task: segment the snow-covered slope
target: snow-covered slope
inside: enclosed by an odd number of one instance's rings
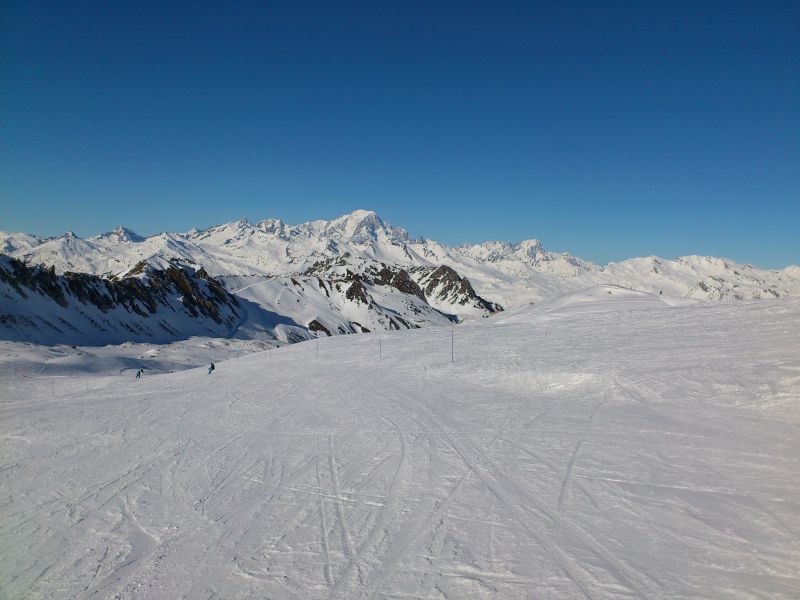
[[[50,344],[97,345],[137,342],[163,343],[194,336],[260,338],[286,343],[310,338],[308,331],[282,315],[271,312],[228,293],[222,285],[203,271],[173,264],[161,269],[144,266],[138,276],[112,281],[91,275],[71,273],[60,275],[42,267],[30,267],[15,259],[0,255],[0,339]]]
[[[525,324],[534,319],[542,322],[548,319],[551,314],[557,318],[576,313],[615,311],[620,313],[647,308],[663,308],[671,306],[691,305],[699,302],[688,299],[638,291],[614,285],[598,285],[576,291],[550,297],[538,303],[533,303],[507,312],[492,320],[496,324]]]
[[[425,293],[405,270],[366,260],[354,261],[348,256],[316,263],[303,274],[289,277],[235,276],[212,278],[202,269],[196,270],[177,259],[149,258],[121,276],[105,279],[95,275],[72,273],[58,275],[53,268],[31,267],[16,259],[0,255],[0,340],[23,341],[51,344],[112,344],[126,342],[167,342],[202,336],[260,340],[279,344],[295,342],[317,336],[446,325],[458,319],[452,309],[460,309],[473,316],[487,316],[502,309],[477,297],[467,282],[455,275],[448,281],[430,278],[435,274],[420,273],[429,280],[427,288],[436,308],[427,301]]]
[[[364,599],[370,598],[545,599],[697,598],[795,600],[800,589],[800,413],[800,300],[782,298],[769,302],[667,304],[662,297],[609,287],[589,290],[518,310],[507,325],[483,319],[469,325],[451,327],[321,339],[219,363],[213,376],[200,369],[134,379],[132,374],[86,378],[20,376],[9,362],[0,371],[0,598],[156,598]]]
[[[232,293],[270,311],[290,317],[294,321],[321,335],[332,335],[372,331],[402,329],[449,324],[450,320],[443,314],[432,307],[422,298],[402,291],[392,286],[365,282],[361,279],[345,278],[326,279],[304,276],[281,278],[253,277],[229,277],[223,279]]]
[[[52,239],[0,232],[0,245],[5,252],[29,263],[53,265],[58,272],[76,271],[107,275],[122,274],[141,261],[157,256],[167,259],[176,258],[205,269],[213,276],[244,275],[290,276],[302,274],[318,262],[347,255],[354,260],[403,268],[411,273],[413,267],[432,269],[447,265],[461,278],[466,278],[482,300],[508,308],[597,284],[619,285],[640,290],[701,299],[746,299],[800,295],[800,266],[779,270],[765,270],[719,258],[691,256],[668,260],[656,257],[636,258],[601,266],[567,254],[546,251],[536,239],[518,243],[494,242],[451,247],[427,239],[413,238],[403,229],[389,224],[372,212],[359,210],[330,221],[315,221],[293,226],[271,218],[252,225],[246,219],[205,229],[179,233],[165,233],[143,238],[123,228],[84,241],[71,234]],[[428,299],[446,309],[455,307],[447,294],[434,294]],[[476,303],[462,304],[456,299],[455,308],[464,307],[459,316],[469,316]]]

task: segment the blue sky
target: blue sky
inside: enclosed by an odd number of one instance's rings
[[[566,251],[600,262],[641,255],[713,254],[772,268],[800,261],[800,2],[332,2],[49,2],[8,0],[3,4],[0,37],[0,229],[52,235],[71,230],[86,237],[123,224],[143,234],[205,226],[236,219],[278,217],[292,223],[368,208],[410,232],[448,243],[538,237],[548,249]]]

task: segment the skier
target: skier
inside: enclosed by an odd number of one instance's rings
[[[208,370],[208,374],[210,374],[215,370],[215,366],[213,362],[212,362]]]
[[[136,379],[141,379],[141,374],[142,376],[143,369],[138,369],[136,373]]]

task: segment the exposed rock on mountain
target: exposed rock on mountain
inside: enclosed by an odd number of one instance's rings
[[[65,310],[75,301],[101,311],[106,305],[141,318],[163,313],[165,298],[180,298],[180,312],[221,332],[239,312],[246,326],[237,328],[237,335],[267,335],[279,340],[295,340],[318,335],[447,324],[452,319],[488,316],[499,311],[590,286],[608,284],[675,297],[709,300],[772,298],[800,294],[800,267],[769,271],[719,258],[690,256],[668,260],[656,257],[636,258],[601,266],[567,254],[547,251],[535,238],[518,243],[492,242],[451,247],[430,240],[411,238],[405,230],[387,223],[372,211],[356,211],[333,220],[290,225],[273,218],[254,224],[245,219],[200,230],[143,236],[121,226],[108,233],[83,240],[71,232],[56,238],[0,233],[0,249],[28,265],[25,273],[17,263],[5,262],[8,281],[2,282],[15,294],[0,296],[0,312],[36,321],[36,304],[22,295],[32,291]],[[241,310],[221,293],[237,297],[249,307]],[[181,331],[194,331],[186,323]]]
[[[359,210],[330,221],[315,221],[291,226],[278,219],[268,219],[254,224],[245,219],[200,230],[193,229],[185,233],[162,233],[144,238],[123,227],[85,240],[69,233],[57,238],[0,233],[0,249],[28,263],[54,266],[57,273],[76,271],[110,276],[127,274],[140,261],[179,259],[187,264],[204,267],[212,276],[296,276],[323,265],[329,271],[341,257],[349,257],[349,269],[361,260],[401,268],[411,275],[414,267],[438,268],[444,265],[456,271],[461,278],[467,278],[478,296],[507,308],[597,284],[613,284],[648,291],[709,300],[762,298],[800,294],[800,275],[796,266],[781,270],[766,270],[712,257],[690,256],[670,260],[654,257],[631,259],[602,266],[565,253],[549,252],[535,239],[515,243],[491,242],[451,247],[427,239],[411,238],[405,230],[388,224],[373,212]]]
[[[448,266],[444,265],[437,268],[425,267],[415,267],[411,269],[422,288],[424,295],[432,305],[443,310],[449,310],[455,313],[463,314],[467,312],[487,316],[503,310],[500,305],[486,300],[478,295],[474,290],[468,279],[459,275],[455,270]]]
[[[114,281],[93,275],[69,272],[58,276],[53,268],[31,267],[16,259],[0,256],[0,337],[46,343],[52,341],[79,343],[120,343],[126,341],[152,341],[169,340],[194,334],[225,336],[231,334],[244,315],[238,299],[231,295],[214,279],[185,267],[173,266],[165,270],[144,269],[142,278],[131,277]]]

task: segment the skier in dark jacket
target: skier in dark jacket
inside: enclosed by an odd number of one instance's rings
[[[210,374],[215,370],[215,366],[213,362],[212,362],[208,370],[208,374]]]
[[[138,369],[136,373],[136,377],[137,379],[141,379],[141,376],[143,372],[143,369]]]

